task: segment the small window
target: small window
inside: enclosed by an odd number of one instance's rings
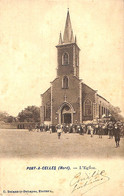
[[[67,89],[68,87],[68,78],[69,77],[65,76],[63,78],[62,84],[62,88]]]
[[[68,53],[64,53],[62,57],[62,65],[68,65],[69,63],[69,57]]]

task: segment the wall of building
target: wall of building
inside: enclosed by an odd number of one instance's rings
[[[62,76],[55,80],[54,81],[52,84],[52,123],[54,124],[58,124],[58,116],[57,112],[62,104],[66,101],[65,100],[72,105],[76,113],[74,115],[74,123],[77,120],[79,123],[80,115],[80,102],[79,95],[80,97],[79,87],[80,81],[75,76],[71,75],[68,76],[69,84],[69,88],[67,89],[63,89],[62,86]],[[66,99],[65,97],[66,94]]]
[[[58,51],[57,50],[58,55],[57,60],[58,62],[57,75],[60,76],[67,74],[66,75],[72,74],[74,73],[73,64],[73,45],[71,44],[67,45],[65,45],[57,47]],[[68,53],[69,57],[69,64],[67,65],[62,65],[62,57],[64,53]]]
[[[82,108],[83,106],[82,119],[84,121],[89,120],[93,120],[93,108],[94,110],[93,106],[94,108],[95,98],[95,91],[88,86],[86,84],[82,83]],[[87,99],[91,101],[92,105],[91,111],[91,115],[86,115],[85,112],[85,102]]]
[[[57,55],[58,53],[57,58],[58,63],[57,74],[58,76],[67,75],[73,74],[74,75],[78,77],[79,77],[79,49],[77,45],[73,43],[74,44],[66,44],[58,46],[57,47]],[[62,62],[62,57],[64,53],[67,53],[69,56],[69,64],[67,65],[63,65]]]
[[[41,123],[43,123],[45,121],[51,121],[51,88],[49,88],[45,93],[41,95],[42,100],[41,113]]]
[[[61,106],[64,102],[70,103],[74,109],[75,113],[73,115],[74,119],[73,122],[76,123],[76,122],[79,123],[80,121],[80,83],[79,79],[72,75],[70,75],[69,77],[68,75],[69,88],[67,89],[63,89],[62,86],[62,82],[63,76],[59,76],[61,77],[55,79],[52,83],[52,124],[58,124],[58,114],[57,112]],[[109,112],[108,105],[109,107],[109,102],[102,97],[97,94],[93,89],[86,85],[87,84],[82,83],[82,121],[91,120],[92,120],[96,118],[102,118],[103,113],[104,114],[107,116],[109,116]],[[43,123],[45,121],[51,121],[51,115],[49,116],[47,113],[51,114],[51,89],[50,87],[42,96],[41,116],[41,123]],[[92,114],[88,116],[88,115],[85,114],[84,102],[88,99],[92,102]],[[48,109],[47,107],[47,103],[50,107]]]
[[[98,95],[96,96],[97,108],[97,114],[98,118],[102,118],[103,113],[104,114],[108,117],[109,115],[109,109],[108,108],[110,103],[102,97]]]
[[[95,91],[91,88],[85,84],[83,82],[82,87],[82,95],[83,111],[83,120],[94,120],[92,119],[100,118],[101,119],[104,113],[108,118],[109,114],[109,108],[108,110],[109,103],[108,101],[96,93],[96,91]],[[92,115],[86,116],[85,114],[85,110],[84,106],[85,100],[87,100],[88,99],[92,101]]]
[[[74,45],[73,48],[73,59],[74,71],[74,75],[78,77],[79,79],[79,49],[77,45]]]

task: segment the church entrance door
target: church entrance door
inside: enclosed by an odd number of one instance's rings
[[[71,123],[71,113],[67,113],[63,114],[64,116],[64,123],[69,124]]]
[[[62,104],[57,112],[58,114],[58,123],[61,124],[73,124],[73,122],[74,116],[73,116],[75,112],[71,104],[67,102],[66,102]]]
[[[71,108],[66,104],[65,104],[62,109],[61,112],[61,123],[69,124],[72,123],[72,117]]]

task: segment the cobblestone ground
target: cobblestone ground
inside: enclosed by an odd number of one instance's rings
[[[27,130],[17,130],[7,129],[9,130],[0,129],[0,157],[18,157],[22,158],[31,157],[37,158],[36,157],[45,157],[52,158],[50,157],[67,158],[81,158],[86,157],[93,158],[91,157],[102,158],[107,158],[118,157],[122,158],[124,155],[124,138],[121,138],[120,145],[120,147],[116,148],[115,147],[115,143],[114,138],[112,139],[108,139],[108,136],[103,136],[102,140],[96,135],[94,135],[91,139],[90,135],[84,134],[86,135],[81,135],[74,133],[69,134],[67,133],[62,133],[60,140],[59,138],[58,140],[57,133],[41,132],[34,131],[30,132]]]

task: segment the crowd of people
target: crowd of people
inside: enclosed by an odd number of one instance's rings
[[[102,139],[103,134],[104,135],[108,135],[108,139],[113,139],[111,138],[115,137],[116,147],[120,147],[119,146],[120,137],[123,137],[124,135],[124,123],[119,122],[121,121],[115,122],[110,121],[108,122],[101,122],[97,123],[81,124],[65,124],[59,125],[59,124],[55,126],[56,125],[43,125],[45,124],[39,125],[38,124],[35,126],[35,130],[42,132],[44,132],[49,131],[50,133],[57,132],[58,136],[58,139],[60,139],[61,135],[62,132],[67,133],[79,133],[80,135],[89,134],[92,138],[94,134],[95,135],[99,135],[97,136]],[[33,130],[31,129],[33,128],[29,127],[29,131]]]

